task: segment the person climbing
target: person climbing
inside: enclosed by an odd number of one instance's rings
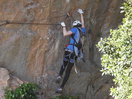
[[[65,49],[64,55],[63,64],[60,69],[59,73],[56,79],[56,82],[59,83],[61,82],[62,78],[62,76],[65,70],[65,73],[64,78],[62,82],[62,83],[58,89],[57,87],[56,93],[62,93],[62,91],[70,75],[71,70],[74,65],[74,64],[79,53],[80,48],[81,50],[82,45],[80,41],[81,36],[82,34],[85,35],[86,30],[84,25],[84,21],[83,14],[84,13],[82,9],[78,9],[78,13],[80,13],[81,17],[81,22],[78,20],[74,21],[72,25],[73,27],[69,30],[71,31],[67,31],[66,28],[66,26],[64,22],[61,22],[61,26],[63,27],[63,36],[72,36],[70,37],[70,41],[69,43]]]

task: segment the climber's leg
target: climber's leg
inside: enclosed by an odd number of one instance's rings
[[[67,69],[66,68],[66,73],[64,77],[63,81],[60,87],[63,88],[67,81],[69,77],[71,70],[74,65],[74,63],[69,63]]]
[[[61,67],[59,74],[61,77],[63,75],[64,71],[67,66],[68,65],[71,52],[67,51],[65,51],[63,61],[63,65]]]
[[[56,93],[62,93],[62,89],[63,89],[70,75],[71,70],[74,65],[75,59],[75,55],[76,54],[72,53],[71,52],[69,62],[67,66],[64,78],[62,83],[60,87],[60,89],[59,87],[56,91]]]
[[[62,65],[59,73],[56,80],[56,83],[60,83],[60,82],[62,78],[63,72],[64,74],[65,69],[67,66],[69,62],[69,58],[70,52],[66,51],[65,50],[63,61],[63,65]]]

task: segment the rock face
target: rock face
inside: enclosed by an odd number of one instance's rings
[[[4,96],[5,90],[8,86],[9,87],[13,89],[17,88],[19,85],[23,83],[23,81],[22,81],[16,77],[14,76],[12,76],[10,75],[8,70],[4,68],[0,68],[0,99],[5,99]]]
[[[4,97],[4,90],[2,89],[5,89],[8,85],[9,76],[9,72],[5,69],[4,68],[0,68],[0,99],[3,99]]]
[[[45,23],[56,24],[62,21],[65,21],[67,25],[67,29],[70,29],[71,24],[74,19],[79,19],[80,17],[76,10],[80,8],[84,9],[85,13],[84,15],[87,32],[87,38],[84,49],[85,55],[86,63],[82,62],[77,64],[77,67],[80,72],[77,74],[75,73],[73,68],[71,75],[64,90],[64,95],[76,95],[80,96],[80,99],[112,99],[109,95],[109,89],[112,85],[111,77],[105,76],[102,77],[99,71],[101,68],[100,55],[95,45],[99,41],[100,37],[108,37],[110,28],[116,28],[118,24],[120,24],[122,16],[119,12],[120,12],[119,6],[120,7],[123,0],[78,0],[80,1],[72,0],[0,0],[0,16],[1,24],[5,20],[16,22],[24,22],[41,23]],[[8,68],[12,72],[19,77],[24,80],[32,81],[38,83],[42,87],[44,94],[41,98],[46,99],[55,95],[54,91],[58,86],[53,82],[56,76],[62,63],[63,51],[64,46],[67,42],[69,38],[64,38],[62,34],[62,28],[58,25],[42,25],[20,24],[9,24],[7,25],[0,26],[0,66]],[[69,12],[71,16],[66,18],[66,12]]]

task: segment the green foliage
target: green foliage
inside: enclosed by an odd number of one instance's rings
[[[116,99],[132,99],[132,0],[126,0],[122,7],[121,8],[121,13],[124,13],[125,17],[123,20],[122,25],[119,26],[117,30],[111,30],[110,32],[110,36],[107,38],[101,39],[98,44],[97,46],[102,54],[101,61],[102,67],[103,67],[101,71],[104,73],[102,74],[108,74],[114,76],[114,78],[113,80],[115,84],[115,87],[111,88],[111,95]]]
[[[54,98],[50,98],[53,99],[79,99],[79,97],[77,96],[57,96]]]
[[[29,83],[25,83],[23,84],[22,84],[17,88],[14,90],[7,89],[5,93],[5,99],[37,99],[35,92],[38,88],[39,87],[35,84]]]

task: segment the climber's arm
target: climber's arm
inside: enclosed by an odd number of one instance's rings
[[[72,32],[71,31],[67,31],[66,28],[66,26],[64,22],[61,22],[61,24],[63,28],[63,34],[64,36],[68,36],[72,34]]]
[[[71,31],[67,31],[65,25],[63,28],[63,34],[64,36],[68,36],[72,34],[72,32]]]
[[[84,22],[84,18],[82,13],[81,15],[80,13],[81,17],[82,28],[85,28]]]
[[[78,9],[78,13],[80,13],[81,17],[82,28],[86,27],[85,26],[84,24],[84,20],[83,13],[84,13],[82,9]]]

